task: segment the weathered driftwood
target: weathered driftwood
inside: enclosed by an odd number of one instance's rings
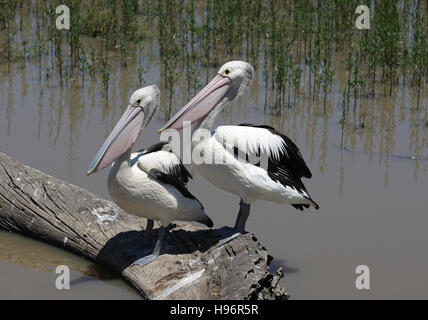
[[[0,229],[17,232],[59,246],[95,261],[119,273],[127,280],[134,285],[144,298],[155,299],[275,299],[287,298],[285,292],[278,284],[283,272],[273,275],[268,272],[269,257],[265,248],[259,243],[254,235],[249,233],[239,237],[220,247],[216,243],[215,233],[211,230],[203,229],[190,225],[175,225],[163,243],[163,249],[159,258],[145,267],[130,265],[136,258],[145,255],[153,249],[155,238],[151,248],[136,250],[131,254],[133,248],[141,247],[146,220],[126,213],[111,202],[73,185],[52,177],[20,163],[0,152]]]

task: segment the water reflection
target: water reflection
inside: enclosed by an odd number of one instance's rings
[[[56,267],[60,265],[64,265],[68,266],[73,274],[70,284],[77,298],[80,296],[76,293],[82,288],[79,284],[86,283],[86,289],[90,295],[97,299],[106,298],[111,298],[110,293],[94,289],[94,279],[101,280],[110,285],[104,287],[105,289],[116,292],[117,297],[137,298],[138,294],[132,287],[120,280],[119,276],[114,274],[102,267],[68,252],[38,241],[36,246],[35,241],[16,234],[0,231],[0,263],[1,270],[7,274],[20,269],[12,267],[15,265],[25,268],[37,278],[32,281],[35,286],[40,285],[41,293],[28,287],[29,296],[40,299],[47,295],[56,293],[54,284],[57,276],[55,272]],[[10,298],[5,291],[12,288],[8,288],[9,283],[1,283],[4,285],[0,291],[0,296],[8,299]],[[44,277],[48,279],[50,285],[47,291]],[[53,274],[53,276],[37,273],[32,270],[45,273]],[[62,296],[58,292],[58,297]]]

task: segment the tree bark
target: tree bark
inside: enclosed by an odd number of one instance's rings
[[[142,248],[142,242],[146,220],[126,213],[113,203],[78,187],[50,176],[20,163],[0,152],[0,229],[16,232],[58,246],[101,264],[118,273],[133,285],[145,299],[286,299],[288,296],[278,283],[283,275],[280,268],[275,275],[268,272],[268,266],[272,258],[253,234],[249,233],[236,238],[222,246],[218,246],[215,231],[208,229],[204,229],[188,224],[174,224],[164,240],[160,257],[144,267],[131,264],[138,258],[152,252],[156,236],[152,241],[152,248]]]

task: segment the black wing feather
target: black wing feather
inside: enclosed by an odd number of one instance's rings
[[[177,177],[181,182],[185,184],[188,183],[189,179],[193,179],[193,178],[189,171],[188,171],[180,160],[180,164],[178,165],[174,165],[171,170],[171,174]]]
[[[199,200],[190,193],[186,187],[187,182],[188,184],[189,178],[193,180],[193,178],[189,171],[185,167],[182,162],[180,158],[177,157],[180,162],[169,169],[170,172],[166,173],[162,172],[155,168],[151,169],[148,173],[152,178],[159,180],[159,181],[173,186],[184,196],[188,198],[193,199],[199,202],[203,209],[203,207]],[[150,153],[157,152],[162,150],[167,151],[172,153],[172,150],[165,150],[164,147],[170,142],[166,141],[162,141],[151,146],[147,149],[142,149],[136,152],[141,153],[135,157],[132,161],[137,161],[139,157],[146,155]]]
[[[179,179],[185,184],[188,183],[189,179],[193,179],[192,175],[190,173],[185,167],[182,162],[178,157],[180,163],[178,165],[174,165],[170,170],[172,172],[168,173],[175,176]],[[142,153],[141,157],[143,155],[144,155],[162,150],[167,151],[172,153],[172,150],[164,150],[165,144],[166,146],[169,142],[167,141],[162,141],[160,142],[155,144],[151,146],[147,149],[142,149],[136,152]]]
[[[148,172],[151,177],[156,179],[163,183],[171,185],[175,187],[184,196],[188,198],[194,199],[200,203],[198,199],[190,193],[186,187],[186,186],[177,176],[169,174],[162,173],[162,172],[156,169],[152,169]],[[201,205],[203,208],[202,204]]]
[[[267,171],[270,178],[274,181],[279,182],[283,185],[292,187],[296,189],[300,192],[305,192],[308,196],[307,198],[313,203],[315,208],[318,209],[319,207],[317,203],[311,199],[301,179],[301,177],[311,178],[312,174],[306,164],[299,149],[292,140],[272,127],[265,125],[254,125],[245,123],[238,126],[245,126],[265,129],[275,135],[280,136],[284,143],[284,151],[280,153],[279,159],[269,158]],[[310,206],[307,204],[291,204],[298,210],[302,210]],[[236,147],[234,151],[236,157],[238,151]]]
[[[281,133],[272,127],[265,125],[255,125],[243,123],[238,126],[245,126],[265,129],[269,131],[273,134],[281,137],[284,142],[284,147],[285,153],[283,152],[280,153],[280,159],[268,159],[277,166],[279,165],[288,170],[292,172],[295,176],[300,177],[312,178],[312,174],[306,164],[303,158],[299,149],[293,141],[285,135]]]
[[[145,154],[146,154],[159,151],[162,150],[165,145],[169,143],[168,141],[162,141],[160,142],[155,144],[151,146],[147,149],[142,149],[137,151],[138,153],[143,152]]]

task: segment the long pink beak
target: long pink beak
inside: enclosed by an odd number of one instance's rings
[[[106,167],[131,148],[138,137],[144,118],[143,108],[129,105],[120,119],[95,156],[87,172],[87,176]]]
[[[230,88],[230,79],[217,74],[211,81],[169,121],[160,129],[157,131],[160,133],[168,128],[179,130],[183,128],[185,120],[192,123],[206,116],[226,94]]]

